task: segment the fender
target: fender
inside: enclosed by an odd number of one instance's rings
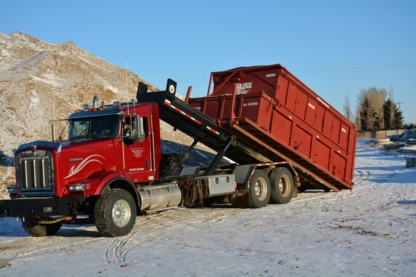
[[[115,182],[121,180],[128,184],[133,188],[137,195],[137,192],[134,184],[127,174],[126,174],[119,172],[112,172],[100,180],[93,194],[91,195],[100,195],[101,193],[106,187]]]
[[[65,189],[60,197],[63,197],[68,195],[73,196],[67,189],[68,185],[80,183],[87,183],[92,188],[87,194],[83,194],[83,196],[96,196],[101,194],[103,189],[105,188],[107,184],[110,184],[118,180],[122,180],[127,182],[134,186],[130,180],[125,180],[125,179],[122,173],[118,172],[105,171],[105,172],[101,171],[97,171],[92,174],[86,179],[72,181],[65,186]]]
[[[117,186],[123,188],[124,188],[128,191],[133,194],[134,195],[132,195],[139,207],[141,206],[141,199],[135,185],[134,184],[128,175],[120,172],[113,172],[103,177],[105,178],[101,179],[92,195],[97,196],[101,195],[102,191],[103,191],[108,187],[109,187],[113,184],[120,181],[122,182],[122,186]]]

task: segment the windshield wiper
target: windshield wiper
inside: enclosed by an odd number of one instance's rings
[[[80,139],[83,135],[84,137],[84,133],[85,134],[87,129],[85,129],[74,139],[76,140]],[[86,135],[85,138],[87,137]]]

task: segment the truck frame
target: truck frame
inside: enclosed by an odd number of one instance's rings
[[[110,237],[127,235],[135,225],[136,215],[175,208],[179,205],[194,207],[206,207],[221,199],[228,199],[234,206],[256,208],[265,207],[268,203],[286,204],[303,188],[315,188],[338,191],[345,188],[352,189],[353,181],[332,174],[315,165],[277,140],[264,140],[265,135],[240,125],[244,120],[230,113],[230,118],[217,118],[198,106],[200,102],[218,97],[210,94],[204,99],[190,99],[190,88],[184,101],[176,96],[176,82],[168,78],[166,90],[148,93],[146,84],[139,82],[135,101],[117,102],[107,105],[94,97],[92,104],[86,104],[68,117],[68,139],[55,138],[54,122],[52,122],[52,141],[36,141],[20,145],[15,154],[16,184],[8,187],[11,199],[0,200],[0,215],[20,218],[24,229],[32,236],[53,236],[64,223],[94,222],[101,235]],[[194,142],[185,153],[162,154],[159,119],[164,121],[193,138]],[[204,166],[183,167],[192,150],[199,141],[217,152],[211,163]],[[230,105],[231,112],[236,109],[238,102],[244,106],[238,91],[238,85],[234,84],[231,97],[225,106]],[[225,155],[237,163],[219,164]],[[346,159],[349,167],[352,158],[350,154]]]

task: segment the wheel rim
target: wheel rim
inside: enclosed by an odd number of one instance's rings
[[[267,185],[266,181],[262,178],[260,178],[256,181],[255,186],[255,191],[256,197],[260,200],[264,200],[267,194]]]
[[[123,227],[127,225],[131,217],[131,210],[129,205],[127,201],[126,201],[122,199],[116,202],[113,207],[112,212],[112,218],[115,224],[119,227]]]
[[[287,176],[282,176],[279,181],[279,188],[280,192],[282,195],[286,195],[287,194],[289,189],[288,190],[289,184],[289,180]]]

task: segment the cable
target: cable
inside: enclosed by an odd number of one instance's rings
[[[373,66],[365,67],[345,68],[334,69],[316,70],[300,71],[296,71],[296,74],[303,73],[322,73],[338,71],[346,71],[355,70],[353,71],[362,70],[367,70],[385,68],[397,67],[412,66],[416,66],[416,63],[407,63],[403,64],[399,64],[387,65]]]
[[[345,82],[363,81],[377,79],[382,79],[391,78],[400,77],[415,76],[416,74],[408,74],[404,75],[388,76],[380,77],[376,77],[360,79],[341,80],[335,81],[329,81],[314,83],[312,82],[307,84],[310,84],[308,85],[317,84],[336,83]]]

